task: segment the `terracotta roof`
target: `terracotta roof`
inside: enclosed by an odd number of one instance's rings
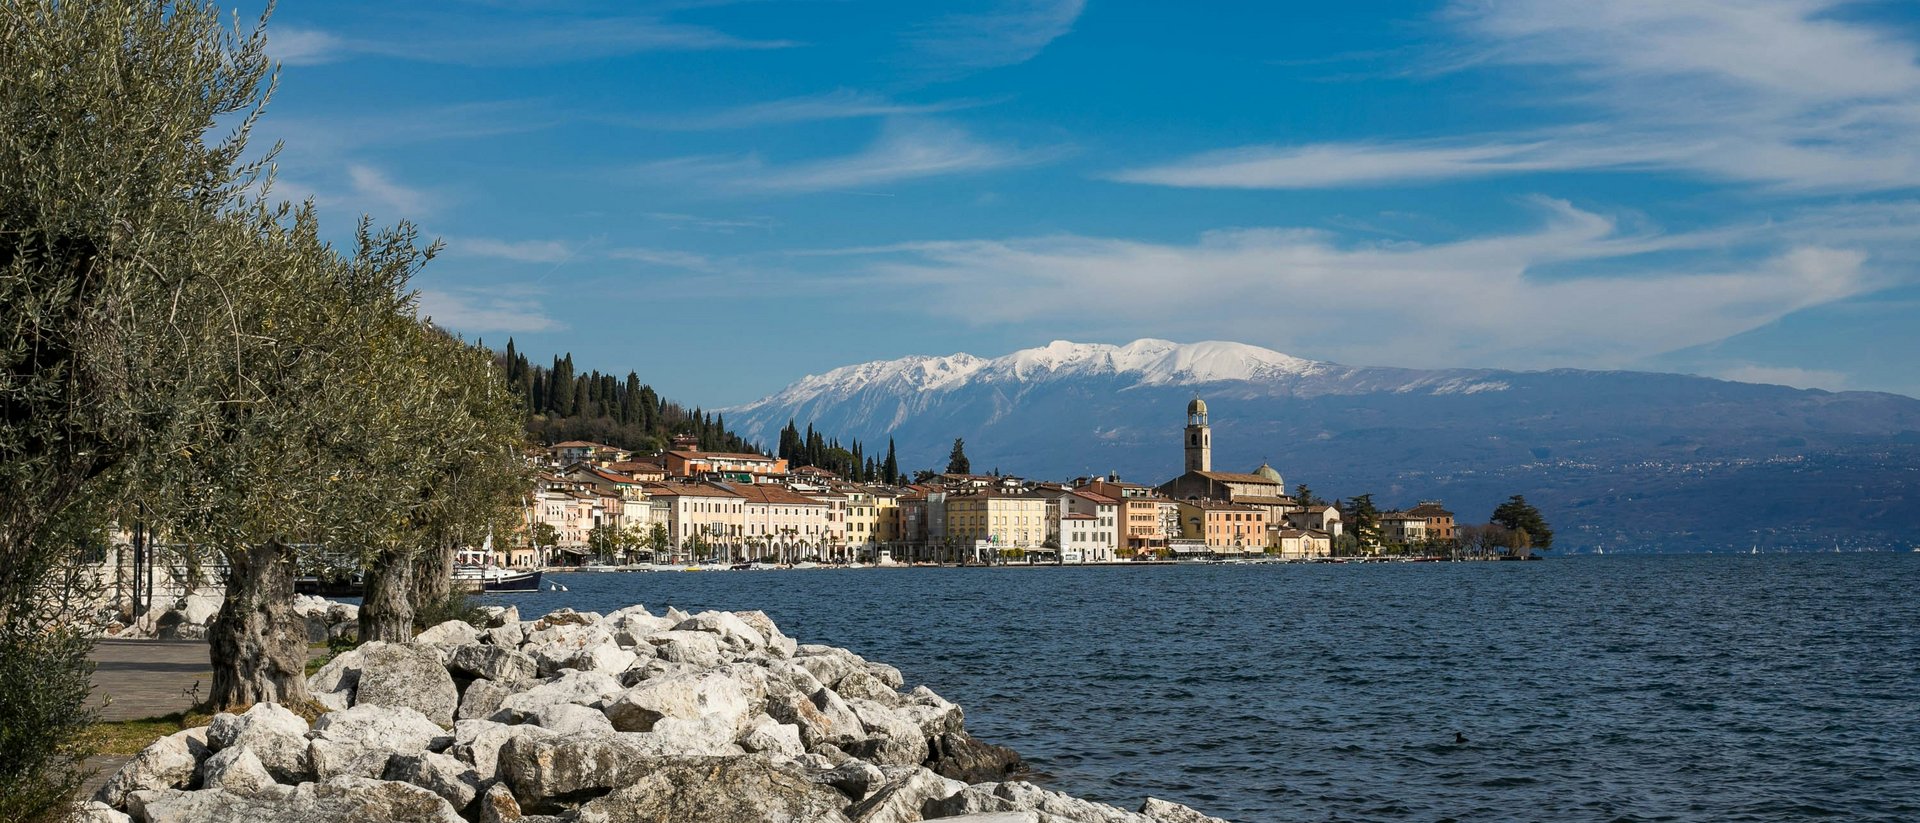
[[[642,486],[649,496],[660,497],[682,496],[687,497],[715,497],[738,498],[742,496],[731,490],[707,483],[647,483]]]
[[[1060,519],[1067,520],[1093,520],[1097,519],[1095,515],[1081,514],[1066,514]]]
[[[1445,509],[1438,502],[1424,502],[1406,512],[1410,514],[1430,518],[1452,518],[1453,513]]]
[[[1080,490],[1072,490],[1071,493],[1084,499],[1100,504],[1117,504],[1119,500],[1107,496],[1088,491]]]
[[[1256,484],[1274,486],[1282,485],[1267,478],[1256,474],[1204,471],[1195,471],[1191,474],[1222,482]]]
[[[1235,496],[1234,502],[1266,506],[1290,506],[1295,505],[1296,501],[1290,497],[1248,496]]]
[[[665,453],[685,459],[725,459],[772,462],[776,462],[777,458],[764,455],[748,453],[734,453],[699,451],[671,450]]]
[[[727,484],[737,495],[750,502],[772,505],[801,505],[826,506],[826,502],[771,484]]]

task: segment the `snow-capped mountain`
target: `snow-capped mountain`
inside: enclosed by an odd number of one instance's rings
[[[964,438],[974,467],[1054,480],[1106,472],[1153,485],[1179,472],[1185,404],[1197,393],[1211,406],[1216,469],[1244,472],[1265,461],[1328,498],[1372,492],[1384,507],[1442,498],[1466,521],[1483,521],[1495,502],[1521,492],[1557,513],[1568,545],[1692,547],[1830,541],[1840,534],[1907,540],[1920,526],[1920,400],[1891,394],[1811,391],[1668,374],[1566,370],[1535,372],[1357,367],[1307,360],[1249,344],[1145,339],[1122,345],[1057,342],[992,358],[958,354],[869,362],[809,376],[760,401],[723,411],[731,429],[768,444],[789,420],[841,438],[858,438],[876,455],[892,437],[904,469],[942,468],[954,437]]]

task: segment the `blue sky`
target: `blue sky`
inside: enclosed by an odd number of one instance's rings
[[[280,140],[277,194],[319,201],[329,229],[344,237],[359,214],[415,222],[447,248],[419,279],[425,313],[466,335],[540,354],[571,350],[582,368],[638,372],[670,396],[707,407],[748,401],[807,374],[862,360],[963,351],[990,356],[1052,340],[1229,339],[1354,365],[1653,369],[1820,388],[1920,392],[1920,8],[1910,3],[1750,0],[1193,3],[991,0],[949,4],[841,1],[552,3],[476,0],[426,3],[283,3],[267,31],[284,74],[256,141]]]

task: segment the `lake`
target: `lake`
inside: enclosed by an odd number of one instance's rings
[[[1020,750],[1055,789],[1132,808],[1149,793],[1243,823],[1291,820],[1448,820],[1743,821],[1920,819],[1920,553],[1827,555],[1603,556],[1511,563],[850,570],[550,575],[572,590],[499,597],[530,617],[564,606],[600,612],[639,602],[653,609],[762,609],[798,640],[848,647],[961,704],[976,736]]]

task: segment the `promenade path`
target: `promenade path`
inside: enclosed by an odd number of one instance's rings
[[[212,680],[208,644],[203,641],[131,640],[103,639],[97,641],[92,657],[95,667],[88,707],[99,709],[102,721],[138,720],[183,711],[194,705],[193,687],[198,684],[198,699],[204,699]],[[126,756],[102,755],[87,759],[86,767],[97,772],[83,789],[82,797],[89,797],[127,760]]]

